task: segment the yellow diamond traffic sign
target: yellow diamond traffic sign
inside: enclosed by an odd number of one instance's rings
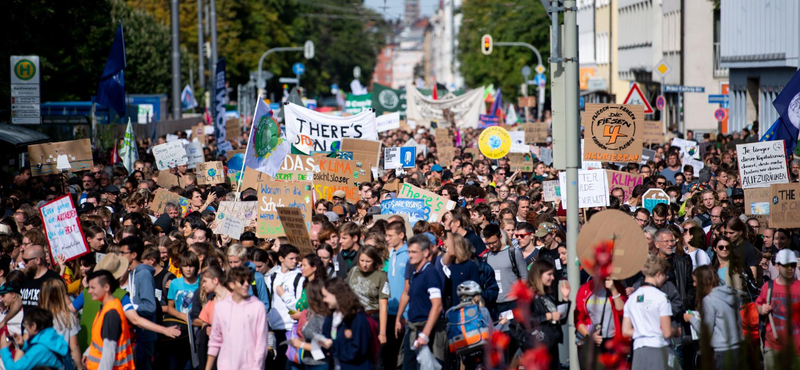
[[[666,76],[671,70],[671,67],[663,60],[660,61],[660,62],[656,64],[655,69],[655,70],[662,78]]]

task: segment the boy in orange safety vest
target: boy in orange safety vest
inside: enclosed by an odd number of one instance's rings
[[[91,343],[84,355],[84,367],[89,370],[135,370],[131,332],[120,301],[112,295],[119,283],[108,270],[97,270],[88,275],[88,289],[92,299],[102,303],[102,308],[94,319],[91,332]]]

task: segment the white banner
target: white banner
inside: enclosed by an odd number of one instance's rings
[[[784,142],[781,140],[736,145],[736,150],[740,172],[740,178],[743,189],[768,187],[772,184],[782,184],[789,183],[784,146]]]
[[[579,208],[603,207],[609,205],[609,192],[608,187],[607,174],[605,170],[586,170],[580,169],[578,175],[578,192],[579,200],[578,204]],[[559,184],[563,209],[567,209],[567,193],[566,172],[559,172]]]
[[[393,112],[376,117],[377,132],[383,132],[394,129],[400,129],[400,112]]]
[[[340,117],[319,113],[291,103],[284,105],[285,117],[286,136],[298,154],[309,154],[314,151],[333,151],[339,149],[342,138],[349,138],[371,140],[378,140],[375,114],[371,110],[347,117]]]
[[[406,113],[407,119],[416,121],[418,125],[426,128],[430,127],[431,121],[443,122],[447,120],[445,114],[454,118],[457,128],[477,128],[479,120],[479,116],[486,113],[486,108],[483,102],[483,96],[484,88],[480,87],[472,90],[456,98],[444,100],[434,100],[424,96],[413,86],[409,85],[406,92],[407,104],[407,109]]]
[[[188,156],[181,141],[174,141],[163,144],[154,146],[152,152],[154,156],[159,170],[162,170],[176,167],[180,165],[186,165],[188,162]]]

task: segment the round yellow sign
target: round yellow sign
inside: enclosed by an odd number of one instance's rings
[[[511,139],[509,133],[504,129],[498,126],[494,126],[486,129],[482,132],[479,138],[479,148],[482,154],[488,158],[493,159],[498,159],[504,157],[509,153],[511,145]]]

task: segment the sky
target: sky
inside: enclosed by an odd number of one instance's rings
[[[365,0],[366,6],[375,10],[384,15],[385,18],[390,19],[396,19],[402,17],[404,9],[404,0]],[[439,0],[420,0],[420,10],[421,16],[431,16],[438,6]],[[381,8],[385,5],[387,7],[385,10]]]

